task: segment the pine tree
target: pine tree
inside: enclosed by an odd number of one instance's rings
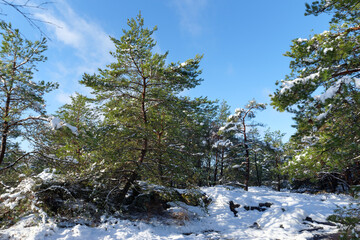
[[[226,121],[230,114],[230,110],[229,112],[230,107],[225,100],[223,100],[220,105],[218,115],[213,123],[213,127],[211,135],[211,144],[212,144],[215,156],[214,171],[214,175],[213,179],[214,185],[217,183],[218,179],[218,170],[220,167],[220,180],[222,180],[224,173],[224,167],[225,155],[230,144],[229,140],[226,141],[224,136],[219,132],[220,127],[224,125]]]
[[[249,182],[250,176],[250,159],[249,132],[251,128],[261,125],[253,122],[248,122],[255,117],[255,112],[264,110],[266,108],[265,104],[259,103],[258,104],[255,100],[251,100],[244,108],[239,108],[235,110],[235,114],[231,115],[228,119],[228,123],[219,130],[223,131],[228,132],[235,134],[241,135],[241,143],[244,149],[245,153],[245,183],[244,181],[245,186],[245,190],[248,191]],[[238,144],[234,144],[234,146],[238,146]]]
[[[87,97],[77,93],[73,96],[71,96],[71,103],[64,105],[53,115],[69,126],[74,129],[76,128],[76,134],[69,128],[62,128],[55,131],[48,126],[37,126],[37,128],[33,130],[34,135],[33,140],[34,140],[33,144],[38,153],[38,160],[33,163],[34,167],[37,163],[37,170],[40,171],[45,168],[55,168],[60,172],[65,172],[68,176],[79,174],[83,171],[88,170],[92,164],[96,161],[96,157],[93,154],[99,145],[99,140],[97,135],[100,123],[100,119],[95,110],[91,107]],[[85,175],[89,173],[84,172]]]
[[[290,64],[291,74],[286,77],[272,97],[272,104],[277,110],[295,113],[297,132],[292,140],[297,143],[299,150],[290,165],[293,173],[303,173],[301,177],[322,177],[333,172],[339,172],[342,179],[347,178],[346,169],[356,167],[359,163],[358,159],[360,148],[356,143],[360,135],[359,123],[360,85],[360,2],[356,0],[345,1],[339,0],[326,1],[322,0],[306,5],[306,15],[318,15],[324,13],[332,14],[329,31],[314,35],[307,39],[294,39],[290,51],[284,55],[293,59]]]
[[[41,81],[34,81],[33,76],[36,66],[40,62],[44,62],[47,58],[42,54],[46,49],[46,40],[32,42],[28,40],[24,40],[21,36],[18,29],[12,29],[11,25],[1,21],[0,25],[2,40],[0,54],[0,76],[1,80],[0,85],[0,127],[1,134],[0,157],[0,165],[5,163],[9,164],[5,168],[11,166],[23,157],[24,152],[20,151],[15,138],[26,136],[26,127],[30,127],[41,118],[30,116],[33,114],[39,114],[43,117],[45,113],[44,106],[44,94],[56,88],[57,84]],[[13,162],[8,162],[10,158]]]
[[[249,171],[255,171],[255,180],[254,182],[259,186],[261,186],[263,181],[263,174],[264,170],[268,172],[268,167],[266,163],[265,162],[265,143],[262,141],[260,133],[258,128],[255,127],[250,129],[249,134],[248,134],[251,141],[251,153],[253,160],[253,165],[254,167]]]
[[[118,153],[112,156],[121,166],[121,173],[117,176],[119,180],[125,180],[123,187],[119,195],[119,202],[123,201],[126,194],[136,179],[140,178],[143,173],[154,170],[150,167],[156,162],[158,171],[162,172],[163,162],[170,158],[165,156],[164,148],[170,146],[176,149],[177,143],[173,145],[166,140],[174,138],[172,134],[176,128],[175,124],[188,106],[187,100],[177,95],[185,90],[194,87],[201,83],[199,65],[202,56],[197,56],[182,63],[175,63],[165,64],[168,53],[162,54],[154,53],[153,49],[156,44],[152,36],[157,27],[150,30],[144,27],[144,20],[140,14],[136,18],[128,20],[129,30],[123,30],[124,33],[120,40],[111,38],[117,49],[110,54],[117,60],[105,69],[100,69],[99,74],[91,75],[85,74],[81,83],[92,88],[98,102],[103,104],[104,123],[111,131],[110,136],[113,141],[109,145],[113,154]],[[166,143],[166,147],[161,145]]]
[[[270,168],[271,173],[277,177],[275,177],[277,184],[276,191],[280,191],[281,187],[281,166],[284,161],[283,160],[283,155],[284,151],[283,146],[282,139],[285,134],[280,132],[279,130],[277,131],[271,132],[269,128],[265,133],[264,140],[264,141],[267,147],[268,156],[268,160],[267,161],[271,163],[272,166]]]

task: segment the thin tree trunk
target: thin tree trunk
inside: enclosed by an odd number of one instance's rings
[[[249,182],[250,174],[250,158],[249,149],[245,139],[247,138],[245,136],[244,140],[245,154],[246,161],[246,165],[245,182],[245,191],[248,191]]]
[[[281,177],[279,171],[279,161],[278,157],[276,157],[276,161],[277,177],[277,191],[280,191],[281,189]]]
[[[214,174],[214,179],[213,184],[215,187],[217,180],[218,165],[218,152],[216,149],[215,163]]]
[[[208,177],[208,181],[207,185],[210,186],[211,186],[211,158],[209,155],[208,162],[208,171],[207,169],[208,174],[207,172]]]
[[[163,156],[161,146],[162,136],[162,132],[161,132],[159,133],[158,134],[158,140],[159,152],[159,156],[157,160],[157,166],[160,179],[160,183],[163,185],[165,184],[165,180],[163,167],[162,154]]]
[[[224,151],[225,151],[223,147],[222,151],[221,162],[220,175],[220,179],[224,178],[223,177],[223,173],[224,163]]]
[[[258,167],[257,160],[257,155],[255,151],[255,156],[254,160],[255,166],[256,171],[257,181],[258,186],[261,186],[261,181]]]
[[[243,131],[244,141],[245,153],[246,165],[245,182],[245,191],[248,191],[249,180],[250,176],[250,159],[249,148],[247,144],[247,138],[246,129],[245,120],[246,114],[243,119]]]

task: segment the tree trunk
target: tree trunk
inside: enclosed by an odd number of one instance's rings
[[[207,170],[208,174],[207,172],[208,177],[208,181],[207,186],[211,186],[211,158],[209,155],[208,162],[208,172]]]
[[[216,149],[215,163],[214,174],[213,184],[215,187],[217,180],[218,165],[218,152]]]
[[[276,162],[277,178],[277,191],[280,191],[281,189],[281,177],[279,171],[279,160],[277,156],[276,158]]]
[[[257,162],[257,155],[255,151],[255,156],[254,160],[255,166],[256,171],[257,181],[258,186],[261,186],[261,182],[260,175]]]
[[[130,176],[127,181],[123,189],[120,194],[119,199],[120,203],[122,204],[125,198],[127,193],[134,182],[138,176],[138,170],[141,166],[143,163],[148,150],[148,138],[146,134],[143,139],[142,149],[141,149],[139,158],[138,158],[137,162],[137,166],[134,171]],[[146,78],[143,78],[143,89],[141,97],[141,111],[144,127],[145,132],[148,124],[147,115],[145,104],[146,96],[146,91],[147,85]]]
[[[165,185],[165,182],[166,180],[164,176],[163,164],[162,155],[163,157],[161,144],[162,140],[162,133],[164,132],[159,132],[158,135],[158,139],[159,155],[157,161],[158,175],[159,173],[160,183],[163,185]]]
[[[223,177],[223,173],[224,163],[224,151],[225,151],[223,147],[222,151],[221,160],[220,175],[220,179],[224,178]]]
[[[5,104],[5,111],[3,117],[4,120],[2,128],[2,133],[0,151],[0,165],[1,165],[5,157],[6,150],[7,144],[7,139],[9,131],[9,127],[10,128],[8,120],[10,108],[10,95],[7,95],[7,98]]]
[[[245,191],[248,191],[249,182],[250,174],[250,157],[249,150],[248,146],[246,142],[246,136],[244,139],[245,154],[246,164],[245,182]]]
[[[161,185],[166,185],[165,182],[164,172],[162,164],[163,164],[161,156],[158,159],[158,171]]]
[[[250,176],[250,157],[249,148],[247,144],[247,138],[246,129],[245,120],[246,114],[242,120],[243,126],[243,132],[244,140],[243,144],[245,148],[245,153],[246,165],[245,182],[245,191],[248,191],[249,180]]]
[[[7,143],[8,129],[8,125],[7,127],[8,123],[6,122],[4,122],[3,127],[3,131],[1,139],[0,154],[0,165],[1,165],[4,159],[6,150]]]

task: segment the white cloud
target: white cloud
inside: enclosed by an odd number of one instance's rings
[[[205,8],[207,6],[208,0],[173,0],[175,6],[178,14],[179,14],[180,18],[180,24],[183,29],[189,32],[194,35],[199,35],[202,33],[203,29],[201,24],[200,19],[202,12]]]
[[[51,27],[54,32],[56,39],[62,42],[67,45],[69,45],[75,48],[80,48],[82,40],[83,40],[82,35],[75,31],[75,29],[70,29],[70,25],[69,27],[65,22],[60,20],[49,14],[38,13],[40,14],[36,14],[36,17],[46,22],[51,23]]]
[[[59,52],[59,56],[48,63],[52,65],[49,79],[59,82],[60,86],[58,91],[53,96],[58,103],[62,105],[70,102],[70,97],[76,90],[80,93],[88,95],[90,91],[84,87],[79,85],[78,81],[80,80],[83,73],[87,73],[91,74],[97,71],[98,68],[103,68],[107,64],[111,63],[113,59],[109,52],[114,50],[114,45],[109,36],[100,25],[93,20],[89,20],[86,16],[81,16],[73,10],[71,6],[66,0],[59,0],[50,6],[54,8],[36,13],[34,17],[50,24],[45,25],[48,30],[51,41],[49,43],[49,48],[55,49]]]
[[[52,23],[46,25],[49,29],[56,41],[57,41],[70,47],[74,48],[76,55],[84,61],[78,69],[83,69],[83,66],[94,71],[99,67],[101,67],[110,62],[112,58],[109,53],[110,50],[113,50],[114,46],[107,33],[95,22],[87,20],[76,13],[65,0],[61,0],[54,4],[55,8],[54,11],[43,12],[35,14],[35,17],[47,22]]]

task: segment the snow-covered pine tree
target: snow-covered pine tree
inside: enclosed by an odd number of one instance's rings
[[[272,104],[277,110],[282,111],[286,110],[295,114],[297,132],[292,140],[298,144],[298,151],[288,168],[290,173],[299,177],[316,177],[321,178],[337,173],[334,177],[344,179],[349,183],[355,180],[360,182],[359,167],[359,157],[360,147],[358,143],[360,136],[360,120],[359,116],[360,92],[360,2],[356,0],[343,1],[339,0],[321,0],[306,5],[306,15],[318,15],[324,13],[332,14],[329,30],[319,34],[315,34],[307,39],[300,38],[293,40],[291,50],[284,55],[292,58],[290,65],[291,73],[285,79],[280,82],[280,86],[272,97]],[[352,169],[352,181],[348,169]]]
[[[250,129],[257,126],[259,126],[262,124],[256,123],[250,121],[255,118],[256,111],[261,111],[265,109],[266,105],[262,103],[258,103],[254,100],[252,100],[243,108],[237,108],[234,114],[229,116],[227,122],[219,131],[225,132],[232,133],[232,135],[236,135],[236,137],[241,138],[240,143],[244,148],[245,163],[245,190],[248,191],[249,182],[250,174],[250,162],[249,131]],[[236,147],[240,144],[233,144],[234,147]]]

